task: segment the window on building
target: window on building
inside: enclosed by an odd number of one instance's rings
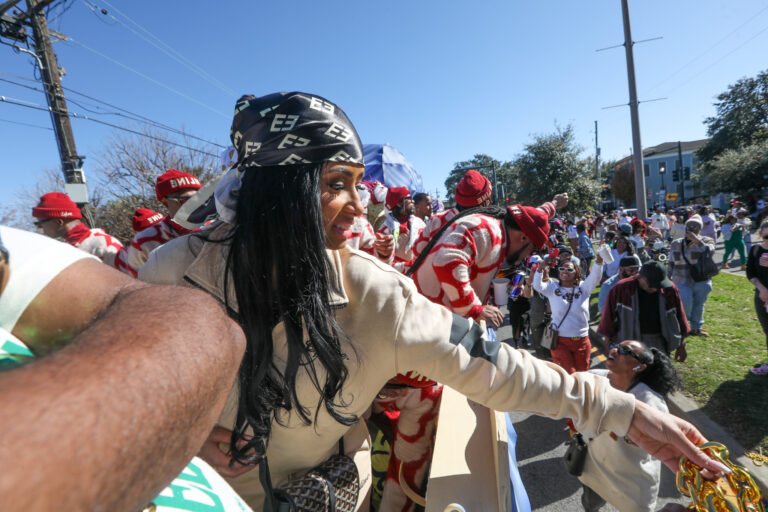
[[[649,164],[645,163],[644,164],[644,173],[647,178],[650,174],[650,168]]]

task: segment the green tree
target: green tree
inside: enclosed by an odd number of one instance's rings
[[[599,199],[600,187],[594,176],[594,160],[582,157],[583,148],[576,144],[573,127],[568,124],[565,128],[557,127],[554,133],[534,137],[534,141],[524,147],[524,151],[513,162],[518,200],[525,204],[536,205],[549,200],[557,193],[567,192],[569,196],[569,203],[566,211],[574,212],[594,208]]]
[[[768,70],[759,73],[755,78],[742,78],[717,97],[715,116],[707,118],[704,122],[711,140],[696,153],[702,163],[700,170],[706,175],[709,170],[707,166],[719,155],[728,150],[734,150],[768,140]]]
[[[740,194],[746,191],[759,190],[768,186],[768,140],[735,149],[727,149],[708,162],[706,166],[706,171],[694,177],[697,183],[707,182],[709,190],[716,190],[724,192],[736,192]]]

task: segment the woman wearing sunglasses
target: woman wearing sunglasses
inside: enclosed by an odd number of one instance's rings
[[[586,511],[597,511],[607,501],[622,512],[654,511],[660,483],[660,463],[634,444],[610,432],[606,432],[590,440],[584,470],[579,479],[584,486],[582,503]],[[597,369],[591,372],[606,377],[614,388],[633,394],[637,399],[661,411],[668,412],[665,396],[680,386],[680,379],[670,359],[656,348],[650,348],[638,341],[626,340],[620,343],[611,345],[606,362],[607,370]]]
[[[558,281],[549,280],[549,266],[540,265],[534,278],[533,288],[548,299],[552,313],[551,324],[557,328],[559,335],[557,347],[551,350],[553,362],[564,368],[569,374],[578,371],[587,371],[590,366],[591,345],[588,334],[589,328],[589,303],[590,295],[602,277],[602,259],[598,253],[593,267],[587,279],[582,281],[581,268],[569,261],[554,266]]]

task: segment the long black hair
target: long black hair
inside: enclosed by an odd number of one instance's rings
[[[671,392],[681,388],[681,379],[669,357],[657,348],[653,347],[649,348],[644,344],[639,342],[643,350],[638,355],[639,361],[646,365],[646,368],[636,376],[636,380],[644,383],[655,392],[665,397]]]
[[[445,231],[456,221],[466,216],[474,214],[481,214],[498,219],[504,219],[505,226],[515,230],[520,230],[519,226],[507,209],[499,206],[480,206],[466,209],[461,211],[443,226],[435,234],[431,235],[430,241],[424,248],[407,271],[405,275],[411,276],[417,271]]]
[[[344,415],[338,410],[345,405],[340,396],[348,372],[341,344],[346,338],[336,321],[329,300],[335,277],[326,253],[319,181],[322,164],[249,168],[244,174],[237,204],[235,225],[229,241],[230,247],[226,263],[225,297],[229,296],[228,287],[233,285],[237,302],[237,319],[246,336],[247,346],[238,374],[239,397],[236,421],[231,438],[232,458],[243,464],[257,463],[264,454],[273,421],[279,409],[296,412],[305,424],[312,424],[310,410],[299,401],[296,388],[297,372],[306,372],[320,396],[315,411],[315,421],[322,406],[339,424],[352,425],[359,419],[354,415]],[[273,330],[281,321],[284,326],[287,352],[283,369],[276,364]]]

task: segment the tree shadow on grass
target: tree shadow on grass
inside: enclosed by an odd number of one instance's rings
[[[706,415],[729,431],[744,447],[749,449],[759,445],[768,434],[768,424],[766,420],[766,411],[768,411],[768,377],[749,373],[742,379],[723,382],[713,393],[707,403],[702,409]]]

